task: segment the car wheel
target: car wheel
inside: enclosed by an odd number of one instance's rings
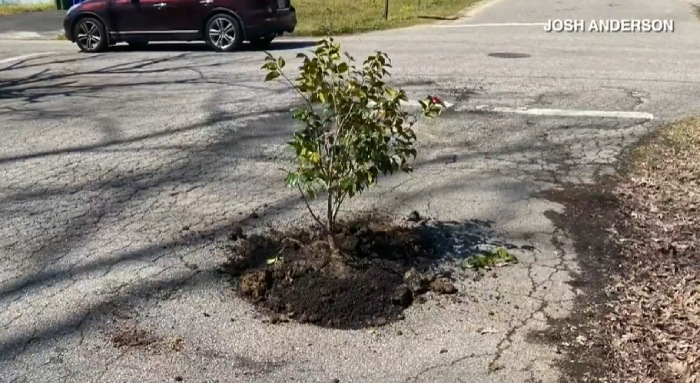
[[[130,40],[132,41],[127,41],[127,43],[130,47],[131,48],[135,50],[140,50],[145,49],[148,45],[149,41],[145,40]]]
[[[254,49],[264,49],[268,48],[272,41],[275,39],[276,35],[270,35],[268,36],[262,37],[257,39],[251,40],[251,47]]]
[[[241,25],[235,18],[227,14],[217,14],[210,18],[206,25],[205,35],[207,44],[216,51],[223,51],[228,52],[236,50],[241,46],[243,39]]]
[[[91,53],[102,52],[108,45],[108,38],[104,24],[96,18],[87,17],[79,20],[75,26],[74,31],[75,41],[81,51]]]

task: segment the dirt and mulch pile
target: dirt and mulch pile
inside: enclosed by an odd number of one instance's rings
[[[603,324],[612,342],[611,350],[625,381],[652,382],[700,382],[700,118],[693,118],[661,129],[659,133],[636,148],[631,153],[626,182],[621,183],[617,189],[626,223],[625,228],[613,236],[622,250],[624,266],[611,291],[616,296],[611,311],[603,320]]]
[[[240,231],[232,233],[229,260],[221,270],[233,276],[241,295],[269,314],[272,323],[292,320],[331,328],[354,329],[381,325],[402,319],[402,311],[416,301],[424,300],[424,293],[453,294],[458,291],[451,281],[450,275],[431,272],[430,267],[435,258],[431,243],[432,239],[425,235],[426,220],[415,213],[401,223],[393,222],[385,217],[340,223],[332,245],[323,231],[315,226],[290,230],[285,232],[270,230],[265,233],[246,236]]]

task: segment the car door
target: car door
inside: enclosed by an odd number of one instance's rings
[[[184,33],[197,32],[201,27],[205,16],[208,12],[210,8],[211,0],[159,0],[166,4],[162,9],[167,19],[166,23],[167,29],[173,33]]]
[[[167,6],[167,0],[111,0],[109,8],[109,15],[110,21],[113,31],[125,36],[132,35],[143,35],[167,31],[170,27]]]

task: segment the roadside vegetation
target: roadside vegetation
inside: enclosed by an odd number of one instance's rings
[[[578,256],[581,268],[574,281],[584,292],[576,300],[576,310],[565,320],[552,320],[552,330],[539,334],[569,355],[560,362],[568,381],[587,382],[679,383],[700,383],[700,117],[685,119],[659,129],[632,148],[622,162],[619,175],[611,178],[602,177],[596,185],[572,185],[547,194],[549,199],[565,206],[564,212],[550,215],[556,225],[571,233]]]
[[[385,0],[360,0],[356,1],[332,0],[297,0],[292,3],[297,8],[298,24],[294,35],[319,36],[345,34],[408,26],[426,22],[432,22],[436,20],[453,18],[466,8],[479,2],[482,0],[389,0],[388,20],[384,19]]]
[[[33,12],[39,12],[43,11],[56,10],[56,7],[54,3],[43,3],[41,4],[0,4],[0,16],[4,16],[24,13]]]
[[[690,118],[664,128],[632,151],[625,181],[617,187],[626,226],[613,236],[622,250],[622,271],[611,286],[610,292],[614,297],[610,312],[604,319],[602,324],[617,365],[614,370],[620,371],[622,382],[674,382],[695,383],[700,381],[700,118]]]

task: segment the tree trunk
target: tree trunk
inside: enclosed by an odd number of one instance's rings
[[[333,197],[331,192],[329,190],[327,200],[327,215],[328,229],[330,233],[333,233],[335,229],[334,219],[333,214]]]
[[[327,216],[328,226],[327,224],[328,232],[328,241],[331,252],[333,257],[339,257],[339,253],[336,245],[334,235],[336,227],[335,226],[335,220],[333,208],[333,195],[329,190],[327,200]]]

